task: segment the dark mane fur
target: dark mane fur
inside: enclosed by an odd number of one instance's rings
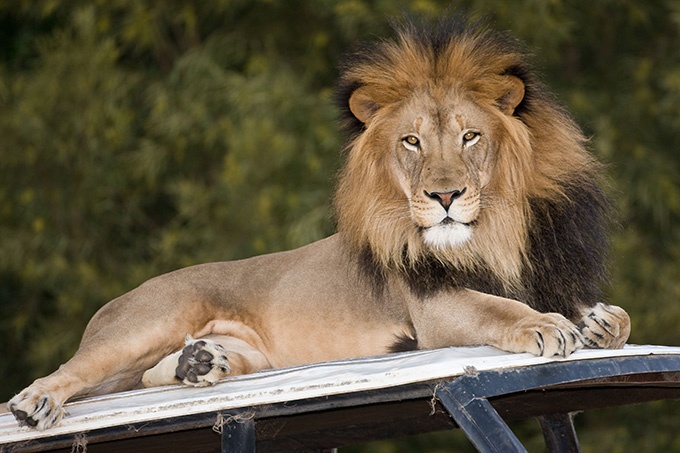
[[[440,291],[455,288],[465,288],[522,301],[541,312],[559,312],[571,319],[577,319],[576,307],[582,304],[592,306],[602,301],[602,288],[608,280],[605,262],[608,248],[607,230],[609,214],[608,202],[603,192],[592,181],[581,181],[579,185],[565,187],[565,198],[560,202],[536,199],[531,201],[532,220],[529,232],[528,260],[524,265],[520,287],[514,290],[505,290],[503,284],[490,271],[483,269],[468,271],[450,268],[435,260],[426,261],[402,274],[411,289],[419,297],[428,297]]]
[[[528,260],[524,265],[520,287],[508,291],[491,271],[483,269],[463,270],[452,268],[432,258],[400,273],[413,293],[420,298],[426,298],[439,292],[459,288],[464,288],[523,301],[540,312],[559,312],[571,319],[577,319],[576,307],[583,305],[592,306],[603,300],[602,290],[608,281],[606,262],[608,246],[609,205],[606,196],[594,182],[583,180],[565,188],[565,197],[559,202],[537,199],[531,201],[532,221],[529,230]],[[363,274],[372,284],[375,295],[382,295],[386,279],[384,271],[372,260],[370,250],[366,249],[359,255]]]

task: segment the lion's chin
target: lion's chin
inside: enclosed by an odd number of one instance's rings
[[[470,225],[457,222],[451,222],[443,223],[424,229],[423,236],[424,241],[430,248],[444,250],[459,247],[471,239],[472,235],[472,229]]]

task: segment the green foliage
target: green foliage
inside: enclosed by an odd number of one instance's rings
[[[207,2],[132,0],[97,1],[59,0],[44,1],[12,0],[0,4],[0,250],[0,400],[6,399],[36,377],[51,371],[74,352],[86,321],[102,304],[156,274],[200,262],[232,259],[299,246],[329,234],[333,229],[330,197],[343,143],[338,131],[331,97],[339,58],[359,40],[390,34],[388,19],[406,11],[434,18],[446,10],[448,1],[326,0],[218,0]],[[477,17],[488,14],[496,28],[510,29],[533,49],[547,80],[592,137],[593,149],[608,166],[621,226],[613,231],[611,302],[627,308],[633,320],[632,343],[680,344],[680,159],[680,2],[611,0],[597,2],[553,0],[465,0],[458,5]],[[577,418],[585,451],[678,451],[678,405],[654,403],[630,409],[589,412]],[[380,443],[347,451],[434,451],[471,448],[460,433],[444,433]],[[524,441],[538,450],[542,446],[535,422],[516,425]]]

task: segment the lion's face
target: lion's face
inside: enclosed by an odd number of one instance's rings
[[[472,102],[462,97],[448,96],[438,102],[428,95],[417,95],[398,107],[382,130],[390,130],[392,150],[392,168],[397,184],[408,202],[411,219],[419,231],[426,246],[436,249],[455,248],[467,242],[472,236],[482,208],[482,197],[492,175],[495,153],[493,143],[494,117]]]
[[[481,228],[489,230],[484,212],[485,200],[489,199],[488,186],[495,181],[498,187],[498,174],[494,173],[502,143],[507,144],[512,113],[524,96],[524,85],[517,77],[499,76],[496,88],[491,96],[481,95],[455,85],[439,84],[425,85],[414,89],[406,96],[388,101],[382,98],[383,93],[370,86],[361,87],[355,90],[349,100],[349,106],[354,116],[365,124],[365,131],[354,145],[355,155],[348,164],[348,168],[363,166],[365,171],[381,168],[383,176],[389,175],[389,185],[395,188],[399,195],[387,195],[391,200],[383,200],[383,217],[373,225],[365,225],[374,237],[388,237],[379,230],[385,227],[384,219],[395,215],[399,198],[408,212],[411,227],[407,227],[401,214],[401,222],[393,228],[404,229],[401,240],[408,243],[409,254],[418,253],[417,248],[447,253],[457,250],[469,242]],[[366,206],[362,208],[373,212],[376,207]],[[376,179],[373,175],[365,174],[365,179]],[[386,187],[380,187],[380,192],[386,193]],[[366,166],[367,161],[373,161],[373,165]],[[421,245],[414,244],[415,236]],[[491,198],[497,198],[491,190]]]
[[[352,144],[352,150],[342,173],[335,201],[339,217],[339,229],[359,247],[367,243],[374,257],[385,265],[417,262],[424,255],[434,256],[441,261],[466,266],[486,256],[487,261],[504,260],[510,273],[517,274],[525,235],[521,198],[525,185],[521,175],[528,174],[523,165],[531,160],[515,150],[531,148],[516,145],[517,140],[526,140],[525,127],[515,127],[514,109],[524,96],[524,84],[513,76],[500,76],[495,90],[489,96],[446,84],[417,87],[399,98],[383,99],[384,92],[368,85],[355,89],[349,99],[349,107],[354,117],[364,124],[364,130]]]

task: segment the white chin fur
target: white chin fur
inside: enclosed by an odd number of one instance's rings
[[[468,241],[472,236],[472,230],[470,226],[459,223],[451,223],[453,224],[437,225],[426,229],[424,233],[424,240],[426,244],[435,249],[446,249],[458,247]]]

